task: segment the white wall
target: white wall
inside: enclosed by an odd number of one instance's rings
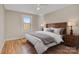
[[[23,16],[27,15],[25,16],[31,16],[32,18],[32,30],[34,31],[38,30],[38,16],[37,15],[29,14],[18,12],[6,10],[6,26],[5,24],[6,29],[5,34],[6,32],[6,39],[13,39],[22,37],[24,33],[23,32]]]
[[[4,38],[4,33],[5,35],[4,30],[4,20],[5,16],[4,9],[3,5],[0,4],[0,52],[3,46]]]
[[[69,6],[64,8],[56,11],[54,12],[49,13],[45,15],[44,16],[44,21],[48,23],[52,23],[63,22],[67,22],[71,20],[71,21],[75,21],[76,19],[76,23],[77,25],[78,26],[74,27],[74,34],[79,34],[79,5],[71,5]],[[68,29],[68,31],[69,31],[69,30]]]
[[[39,20],[38,18],[39,22],[39,30],[42,30],[41,24],[43,24],[44,20],[44,15],[39,15]]]

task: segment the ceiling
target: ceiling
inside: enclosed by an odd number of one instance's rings
[[[38,4],[6,4],[4,5],[5,9],[9,10],[22,12],[35,14],[39,15],[43,15],[48,13],[53,12],[55,11],[63,8],[69,6],[68,4],[41,4],[39,5],[40,9],[40,10],[35,9],[38,7]]]

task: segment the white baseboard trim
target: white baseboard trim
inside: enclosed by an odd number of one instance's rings
[[[18,36],[10,36],[6,37],[6,40],[15,40],[25,37],[22,35]]]

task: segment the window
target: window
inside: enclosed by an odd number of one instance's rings
[[[25,16],[24,19],[24,30],[25,32],[30,31],[31,31],[31,17],[29,16]]]

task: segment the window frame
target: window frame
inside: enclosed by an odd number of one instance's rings
[[[26,24],[24,21],[24,17],[30,17],[30,24],[29,22],[30,26],[30,30],[28,31],[32,31],[32,16],[28,15],[24,15],[23,18],[23,32],[28,32],[24,30],[24,24]]]

